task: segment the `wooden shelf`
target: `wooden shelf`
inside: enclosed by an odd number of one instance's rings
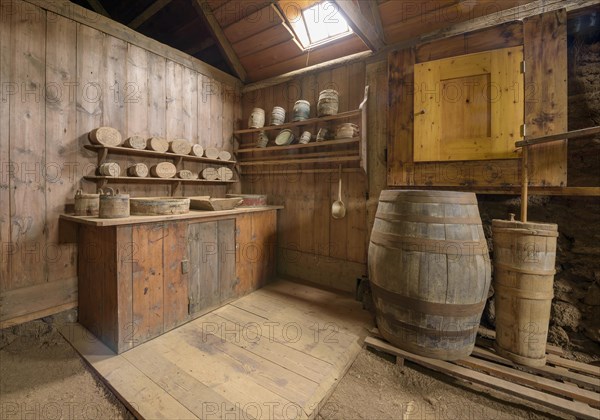
[[[108,154],[128,155],[155,158],[169,159],[173,160],[176,167],[179,167],[183,161],[190,161],[199,163],[234,166],[237,162],[233,160],[227,161],[196,156],[146,150],[142,150],[123,147],[115,147],[96,145],[84,145],[84,148],[93,151],[97,153],[97,163],[98,167],[106,161]],[[109,183],[159,184],[171,184],[171,195],[175,195],[182,184],[194,184],[217,185],[229,184],[239,182],[236,180],[228,180],[230,181],[218,180],[212,181],[200,179],[160,178],[146,177],[115,177],[91,175],[83,178],[88,181],[96,182],[98,188],[103,188]]]
[[[84,145],[84,148],[99,153],[99,158],[102,154],[106,155],[108,153],[123,155],[127,155],[142,156],[152,158],[163,158],[177,160],[193,161],[201,163],[207,163],[225,165],[235,165],[236,161],[232,160],[228,161],[224,161],[219,159],[212,159],[204,157],[198,157],[190,155],[186,155],[164,152],[158,152],[150,150],[142,150],[115,146],[117,147],[94,145]]]
[[[302,149],[321,147],[327,147],[336,146],[344,144],[349,144],[356,143],[360,142],[360,137],[355,137],[353,138],[345,139],[333,140],[318,142],[313,142],[306,144],[295,144],[287,146],[279,146],[275,145],[262,148],[258,147],[243,148],[236,150],[236,154],[242,153],[259,152],[271,152]]]
[[[286,123],[280,125],[274,126],[267,126],[260,128],[251,128],[238,130],[234,131],[234,134],[240,134],[257,133],[263,131],[281,130],[283,129],[316,124],[323,122],[339,120],[359,116],[363,113],[361,109],[354,110],[345,112],[330,116],[312,118],[301,121]]]
[[[261,132],[310,125],[356,117],[359,119],[359,136],[351,138],[285,146],[274,145],[263,148],[255,147],[253,143],[248,147],[239,148],[239,146],[249,142],[236,137],[236,154],[239,166],[249,169],[245,174],[266,173],[290,173],[290,168],[281,170],[277,166],[293,165],[298,168],[294,171],[317,172],[332,171],[332,168],[314,167],[314,165],[334,165],[336,170],[358,170],[365,174],[367,173],[367,149],[366,140],[367,120],[367,104],[369,88],[366,85],[363,100],[357,109],[332,116],[313,118],[302,121],[289,123],[277,126],[271,126],[255,129],[246,129],[234,131],[235,135],[244,135]],[[309,153],[292,153],[306,149]],[[260,156],[251,156],[250,153],[255,153]],[[273,171],[264,167],[271,167],[276,171]],[[315,150],[311,154],[310,149]],[[303,168],[302,165],[310,165]]]
[[[84,176],[84,179],[95,182],[100,181],[112,182],[127,183],[161,183],[168,184],[175,183],[198,184],[211,184],[234,183],[238,180],[231,180],[227,181],[221,180],[217,180],[213,181],[201,179],[191,179],[169,178],[139,177],[120,177],[98,176]]]

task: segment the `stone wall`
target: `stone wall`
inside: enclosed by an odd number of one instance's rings
[[[558,224],[559,232],[554,290],[555,294],[552,306],[549,340],[561,346],[591,354],[600,355],[600,276],[600,197],[530,197],[528,220]],[[569,50],[569,130],[577,129],[600,125],[600,31],[575,31],[570,22]],[[568,147],[568,186],[600,186],[600,135],[590,139],[571,141]],[[520,199],[516,197],[500,196],[479,196],[479,206],[487,237],[491,237],[491,219],[508,219],[508,213],[520,214]],[[493,298],[489,300],[484,317],[484,322],[494,326]],[[573,27],[582,22],[573,22]]]

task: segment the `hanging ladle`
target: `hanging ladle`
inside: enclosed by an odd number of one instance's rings
[[[340,219],[344,218],[346,213],[346,209],[344,204],[342,200],[342,168],[339,164],[339,172],[338,195],[338,200],[333,202],[331,211],[333,219]]]

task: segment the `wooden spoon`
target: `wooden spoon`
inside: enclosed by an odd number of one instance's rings
[[[338,195],[338,200],[333,202],[331,210],[333,219],[340,219],[344,218],[346,213],[346,209],[344,204],[342,200],[342,168],[339,164],[339,172]]]

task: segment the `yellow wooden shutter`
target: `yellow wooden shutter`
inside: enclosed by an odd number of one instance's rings
[[[521,65],[523,58],[523,47],[514,47],[415,64],[414,77],[415,83],[414,106],[414,162],[501,159],[518,158],[514,144],[520,137],[520,132],[524,117],[524,83]]]

